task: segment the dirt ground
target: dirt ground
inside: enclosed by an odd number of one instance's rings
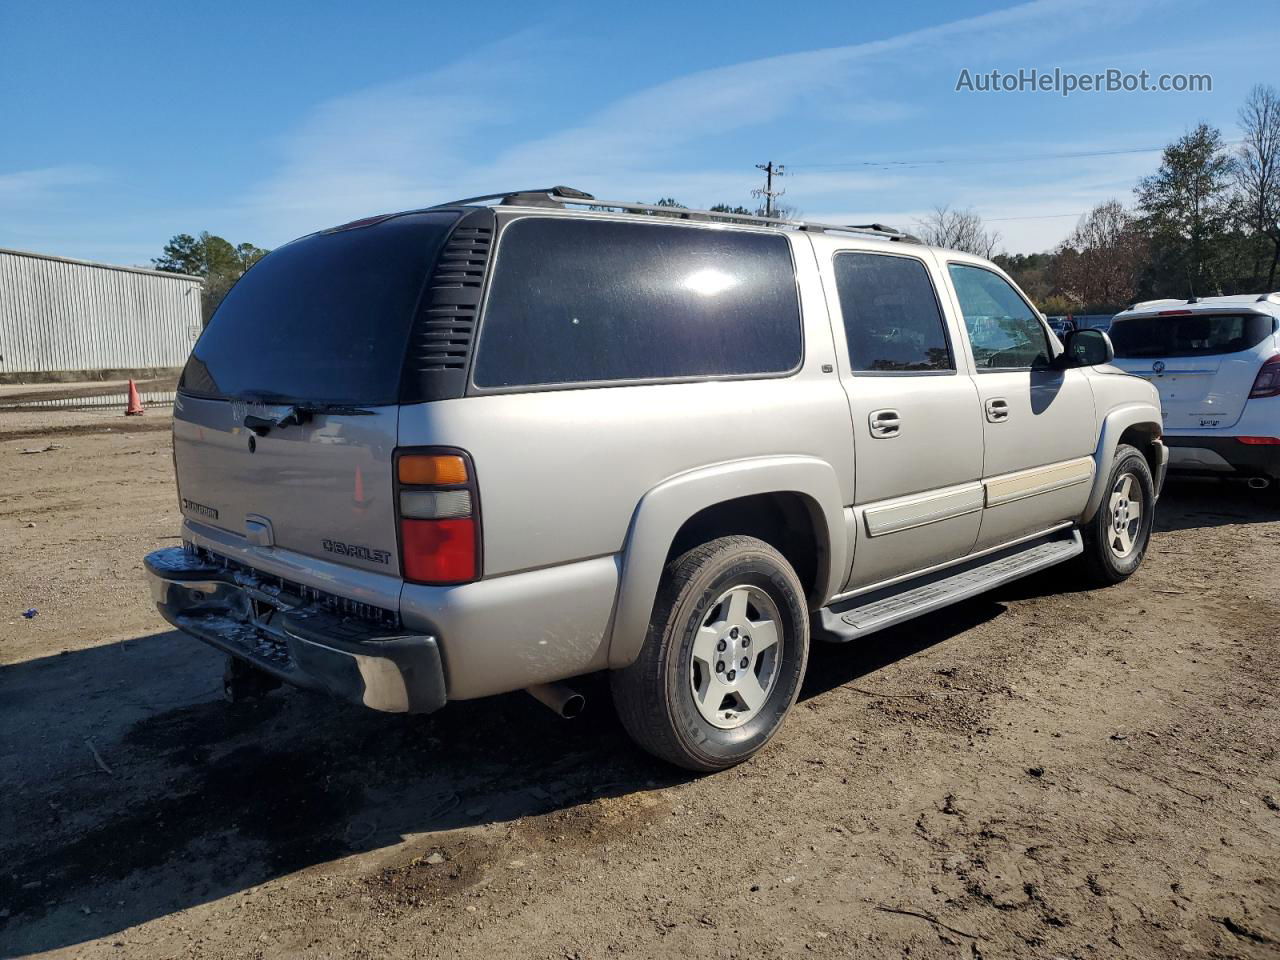
[[[742,768],[692,779],[636,752],[613,719],[606,683],[587,680],[588,713],[564,722],[523,694],[455,705],[424,719],[378,715],[300,692],[278,691],[256,704],[229,706],[220,699],[220,657],[164,627],[140,581],[142,554],[174,541],[179,523],[163,416],[0,414],[0,955],[156,958],[185,957],[619,957],[1280,957],[1280,498],[1234,486],[1176,484],[1166,493],[1148,562],[1130,582],[1105,591],[1075,592],[1067,575],[1056,570],[849,648],[817,649],[801,701],[773,746]]]

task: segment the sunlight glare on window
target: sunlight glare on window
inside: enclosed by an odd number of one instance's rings
[[[691,273],[683,281],[684,288],[701,295],[710,297],[718,294],[737,284],[737,279],[720,270],[712,268],[706,268]]]

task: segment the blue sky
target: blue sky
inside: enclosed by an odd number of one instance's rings
[[[643,4],[347,3],[188,5],[0,2],[0,246],[120,263],[145,264],[173,233],[208,231],[270,247],[315,229],[376,212],[417,207],[475,193],[565,183],[604,197],[635,200],[672,196],[689,205],[749,203],[760,178],[753,164],[770,159],[787,165],[785,201],[811,219],[878,220],[906,227],[937,203],[977,209],[1015,253],[1049,248],[1069,232],[1078,213],[1111,196],[1129,202],[1134,181],[1159,163],[1155,151],[1057,159],[1045,155],[1157,148],[1204,119],[1236,138],[1236,111],[1252,83],[1279,83],[1280,19],[1255,0],[1035,0],[1029,3],[647,2]],[[956,93],[959,72],[1055,68],[1082,73],[1104,70],[1211,73],[1212,93]]]

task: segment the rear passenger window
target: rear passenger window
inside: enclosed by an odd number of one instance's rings
[[[798,368],[802,354],[799,302],[789,244],[784,236],[689,227],[552,218],[529,218],[512,222],[501,237],[492,286],[483,318],[474,375],[475,385],[484,388],[784,373]]]
[[[834,262],[837,291],[844,323],[851,367],[854,372],[933,371],[954,369],[938,301],[926,267],[921,261],[910,257],[862,253],[842,253],[836,255]]]

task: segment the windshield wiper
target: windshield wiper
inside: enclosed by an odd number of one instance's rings
[[[244,417],[244,426],[259,436],[263,436],[272,429],[307,423],[316,415],[364,416],[373,415],[374,411],[348,404],[325,401],[295,401],[278,394],[266,393],[254,393],[236,397],[240,402],[266,404],[288,404],[288,409],[276,419],[249,414]]]

